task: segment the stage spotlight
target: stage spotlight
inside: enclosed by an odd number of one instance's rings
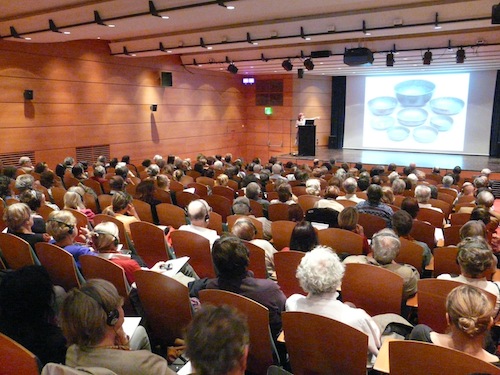
[[[312,70],[314,69],[314,65],[313,61],[309,58],[307,58],[306,60],[305,58],[303,65],[304,63],[304,67],[308,70]]]
[[[423,60],[423,64],[426,65],[430,65],[432,60],[432,53],[429,49],[428,51],[424,53]]]
[[[287,59],[282,62],[282,67],[287,71],[291,71],[293,69],[293,65],[290,60],[291,59]]]
[[[227,68],[227,69],[230,73],[235,74],[238,72],[238,68],[233,64],[235,63],[230,63]]]
[[[457,50],[456,55],[456,63],[464,63],[464,61],[466,58],[465,50],[461,47],[461,48]]]
[[[391,51],[386,57],[386,66],[389,67],[393,67],[395,62],[394,55]]]

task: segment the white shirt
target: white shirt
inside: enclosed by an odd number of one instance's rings
[[[344,206],[341,204],[332,199],[321,199],[315,203],[314,208],[327,208],[340,212],[344,209]]]
[[[219,237],[219,236],[216,231],[211,229],[197,226],[191,224],[189,225],[183,225],[179,227],[179,230],[189,231],[190,232],[198,234],[204,237],[209,240],[211,249],[214,243]]]
[[[287,311],[298,311],[312,313],[333,319],[350,326],[368,335],[368,350],[372,357],[369,362],[373,361],[375,356],[378,355],[378,349],[381,345],[381,333],[379,328],[375,322],[363,309],[353,308],[345,304],[338,300],[338,292],[326,293],[320,296],[309,294],[307,297],[299,294],[294,294],[287,299],[285,307]]]
[[[277,251],[274,247],[269,241],[262,239],[254,239],[250,241],[250,242],[257,246],[261,248],[265,251],[265,256],[266,266],[268,273],[271,277],[271,278],[275,280],[276,279],[274,261],[274,255]]]
[[[341,196],[337,197],[337,200],[349,200],[357,203],[364,202],[364,199],[360,198],[359,198],[354,194],[350,195],[346,194],[345,196]]]

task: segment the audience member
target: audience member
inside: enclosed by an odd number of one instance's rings
[[[328,208],[340,212],[344,209],[344,206],[340,203],[336,201],[340,194],[340,189],[336,186],[328,186],[325,193],[324,197],[316,202],[314,205],[314,208]]]
[[[186,353],[198,375],[244,375],[249,349],[249,329],[245,318],[236,309],[226,305],[218,307],[207,305],[201,308],[195,315],[187,330],[186,337]]]
[[[262,223],[263,229],[263,235],[264,239],[269,240],[272,238],[271,221],[264,217],[255,217],[251,212],[250,200],[246,197],[239,197],[234,200],[232,207],[232,210],[235,215],[240,215],[249,216],[257,220]]]
[[[358,223],[359,215],[357,209],[354,207],[347,207],[338,215],[338,222],[339,228],[353,232],[360,235],[363,239],[363,254],[368,255],[371,251],[371,249],[367,238],[364,234],[364,230],[362,226]]]
[[[311,250],[316,246],[319,245],[319,242],[316,231],[310,222],[304,220],[297,223],[294,228],[291,235],[290,241],[290,245],[289,249],[297,251],[307,252]]]
[[[415,198],[417,199],[419,207],[422,208],[428,208],[442,213],[443,212],[440,208],[436,207],[433,207],[431,203],[428,202],[431,198],[431,190],[428,186],[424,185],[418,185],[415,189]]]
[[[48,242],[51,236],[47,233],[34,233],[32,229],[34,223],[34,219],[31,213],[31,211],[28,205],[24,203],[15,203],[5,207],[3,218],[8,228],[8,232],[28,242],[33,250],[35,248],[35,244],[39,242]]]
[[[386,204],[381,202],[383,194],[382,188],[381,186],[372,184],[367,188],[367,194],[368,200],[357,204],[356,207],[359,213],[365,213],[377,216],[383,218],[386,222],[387,227],[391,229],[391,219],[393,214],[393,210]]]
[[[187,207],[187,216],[191,224],[179,226],[179,230],[189,231],[200,235],[208,239],[210,243],[210,247],[212,247],[214,243],[219,237],[216,231],[208,228],[210,218],[210,214],[211,208],[205,200],[199,199],[200,200],[195,200],[189,203]]]

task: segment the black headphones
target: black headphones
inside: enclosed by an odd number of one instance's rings
[[[119,319],[119,313],[118,309],[115,308],[108,312],[105,307],[101,298],[98,294],[90,290],[81,290],[80,288],[80,291],[98,303],[106,314],[106,324],[109,326],[115,326]]]
[[[205,209],[205,213],[204,220],[207,224],[208,223],[210,219],[210,214],[209,209],[207,206],[208,204],[202,200],[201,199],[197,201],[199,201],[201,202]],[[191,222],[191,220],[189,212],[189,206],[188,204],[185,208],[186,215]],[[192,202],[194,202],[193,200]]]
[[[74,230],[74,225],[68,224],[60,220],[58,220],[53,218],[48,220],[49,221],[56,222],[65,226],[69,229],[67,233],[69,234],[73,234]]]
[[[119,242],[120,244],[119,238],[118,238],[114,235],[108,232],[102,231],[96,231],[94,230],[93,232],[98,235],[109,235],[113,237],[114,239],[113,243],[114,243],[115,246],[118,246]]]

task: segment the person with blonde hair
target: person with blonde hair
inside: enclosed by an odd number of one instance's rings
[[[78,190],[74,189],[66,192],[63,197],[64,203],[64,209],[74,209],[86,215],[90,223],[93,224],[93,220],[96,214],[90,209],[85,207],[83,199],[84,190],[82,189]]]
[[[176,374],[168,366],[168,362],[161,356],[151,353],[147,334],[142,326],[138,326],[132,338],[128,337],[123,328],[124,319],[123,300],[119,295],[115,287],[107,281],[98,279],[91,279],[79,289],[75,288],[70,291],[63,303],[60,316],[61,327],[69,346],[66,355],[66,365],[73,367],[103,367],[121,375],[133,375],[137,374],[150,375],[171,375]]]
[[[371,251],[371,249],[367,238],[364,234],[364,228],[358,223],[359,217],[359,213],[355,207],[345,207],[339,214],[338,218],[338,222],[339,228],[346,230],[351,231],[363,237],[363,254],[368,255]]]
[[[35,244],[39,242],[48,242],[50,239],[50,235],[46,233],[34,233],[32,229],[34,223],[34,219],[31,210],[27,204],[23,203],[15,203],[5,207],[3,218],[8,228],[8,232],[28,242],[33,249],[35,248]]]
[[[71,212],[67,210],[63,210],[59,211],[54,211],[50,213],[46,224],[47,233],[52,236],[54,240],[54,244],[64,249],[72,254],[78,267],[80,268],[79,257],[82,255],[96,255],[96,253],[89,247],[82,243],[76,242],[76,238],[78,237],[79,228],[77,228],[77,220]],[[85,227],[85,231],[88,232],[88,231]]]
[[[228,183],[229,179],[227,175],[223,173],[219,175],[218,175],[215,180],[215,186],[228,186]]]
[[[469,285],[465,285],[454,288],[448,295],[446,301],[446,316],[449,329],[447,333],[439,333],[435,332],[428,326],[421,324],[415,326],[408,339],[427,342],[461,351],[487,362],[498,364],[500,360],[497,356],[486,351],[483,347],[486,335],[494,323],[493,315],[494,313],[494,307],[485,294],[479,288]]]
[[[117,191],[113,196],[112,205],[106,208],[102,213],[109,214],[124,223],[125,230],[129,236],[131,236],[130,227],[130,223],[140,221],[139,217],[132,202],[133,200],[132,196],[128,193],[121,191]]]

